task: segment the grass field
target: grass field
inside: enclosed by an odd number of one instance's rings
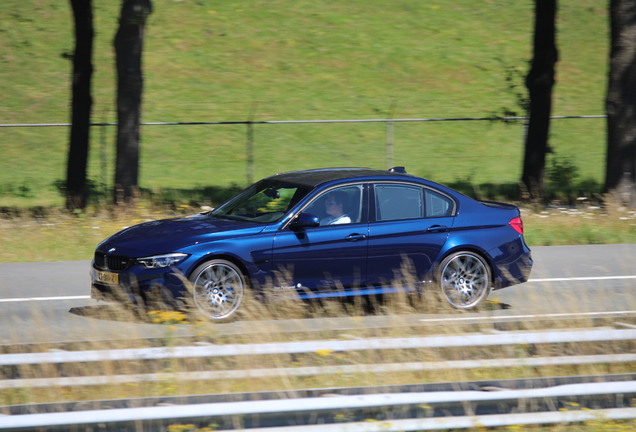
[[[355,0],[346,2],[284,1],[215,2],[206,0],[154,1],[154,11],[148,22],[144,55],[145,84],[143,121],[149,122],[339,119],[489,117],[507,109],[518,110],[515,93],[523,88],[511,89],[506,76],[513,75],[513,84],[521,87],[531,53],[533,1],[465,0],[438,2]],[[69,3],[52,0],[6,0],[0,3],[0,124],[68,122],[71,56],[73,51],[72,17]],[[523,124],[476,122],[395,123],[393,135],[394,145],[393,165],[406,165],[409,172],[443,182],[514,184],[520,178]],[[242,125],[142,127],[141,187],[152,191],[246,184],[246,127]],[[365,166],[382,169],[390,162],[386,155],[387,132],[384,123],[256,125],[254,132],[254,178],[294,169],[333,166]],[[593,0],[564,0],[559,3],[558,40],[560,51],[553,114],[558,115],[603,114],[607,50],[607,5]],[[59,206],[63,202],[54,184],[64,179],[68,131],[66,127],[0,128],[2,159],[0,163],[0,206]],[[578,168],[579,177],[593,192],[603,178],[605,138],[603,119],[554,120],[551,135],[552,154],[566,159]],[[114,121],[114,72],[112,39],[116,31],[119,1],[94,0],[96,36],[94,58],[94,122]],[[111,186],[113,174],[114,127],[93,127],[89,174],[93,184]]]
[[[282,1],[221,2],[186,0],[155,2],[146,32],[144,122],[176,121],[181,122],[267,120],[488,117],[518,108],[516,100],[531,53],[533,1],[463,0],[436,3],[401,0],[389,4],[375,0],[339,2]],[[6,215],[26,207],[40,219],[8,219],[0,228],[4,248],[0,261],[79,259],[90,257],[95,244],[116,230],[137,221],[198,211],[200,205],[217,205],[230,185],[244,186],[247,175],[246,125],[204,125],[200,126],[143,126],[140,187],[172,206],[155,208],[151,199],[129,214],[109,215],[102,205],[79,218],[68,217],[55,210],[64,203],[56,185],[64,180],[68,131],[66,127],[1,127],[0,207]],[[6,0],[0,3],[0,83],[1,88],[0,123],[63,123],[69,120],[70,60],[73,49],[72,16],[68,2],[48,0]],[[393,164],[483,198],[508,198],[502,190],[513,188],[520,177],[523,125],[486,121],[393,123]],[[329,166],[365,166],[384,169],[390,162],[387,153],[387,127],[384,123],[300,124],[255,125],[254,130],[254,179],[282,171]],[[607,6],[591,0],[561,0],[557,33],[560,55],[554,98],[554,115],[602,114],[607,57]],[[530,245],[635,242],[634,214],[617,211],[528,211],[526,235]],[[603,177],[605,136],[603,119],[566,119],[552,121],[550,164],[562,161],[562,174],[579,173],[566,200],[597,191]],[[95,0],[94,122],[114,122],[114,71],[112,41],[117,26],[118,2]],[[113,184],[114,126],[93,127],[89,177],[96,190],[107,190]]]
[[[531,54],[533,2],[497,0],[413,1],[351,0],[347,1],[273,0],[263,1],[155,0],[146,33],[144,56],[145,84],[143,122],[215,122],[276,120],[493,117],[507,110],[518,110],[517,101]],[[246,125],[142,126],[141,188],[170,198],[171,208],[144,199],[134,208],[113,210],[104,205],[92,206],[87,213],[71,216],[58,209],[64,204],[56,185],[65,179],[68,127],[0,127],[0,211],[17,217],[0,217],[0,262],[71,260],[89,260],[97,243],[124,226],[150,219],[197,212],[200,205],[216,205],[229,185],[245,186],[248,166]],[[389,164],[406,166],[409,172],[443,183],[460,185],[478,195],[519,181],[522,161],[523,124],[486,121],[394,123],[392,162],[387,155],[387,127],[381,123],[255,125],[254,130],[254,179],[288,170],[334,166],[364,166],[383,169]],[[69,121],[73,27],[68,0],[3,0],[0,4],[0,124],[63,123]],[[553,115],[603,115],[608,45],[607,3],[594,0],[560,0],[558,27],[559,60]],[[578,209],[523,210],[528,244],[609,243],[636,242],[636,214],[625,209],[582,207]],[[579,172],[573,194],[596,192],[604,176],[605,122],[601,119],[567,119],[552,122],[550,162],[564,159],[569,172]],[[112,42],[117,26],[119,1],[94,0],[96,29],[93,122],[114,122],[115,77]],[[50,388],[0,391],[0,404],[5,404],[211,392],[206,383],[191,385],[170,380],[156,385],[112,386],[87,390]],[[227,381],[215,387],[214,392],[305,388],[313,386],[362,385],[503,377],[498,370],[485,373],[448,371],[438,374],[332,377],[327,380],[278,378],[263,382]],[[114,126],[92,128],[89,176],[98,191],[113,186]],[[535,431],[632,431],[634,421],[599,423],[524,428]],[[504,372],[511,377],[621,372],[622,368],[604,370],[604,364],[581,367]],[[341,358],[310,355],[302,365],[327,364]],[[22,378],[41,377],[39,365],[19,373]],[[169,373],[191,370],[191,364],[166,365]],[[97,373],[112,373],[120,366],[109,361]],[[209,326],[201,327],[215,343],[224,343]],[[142,362],[124,372],[147,372]],[[262,340],[268,328],[244,340]],[[200,363],[202,371],[216,368],[214,363]],[[610,346],[607,353],[624,352],[623,347]],[[417,353],[420,359],[439,354]],[[345,361],[361,362],[356,356]],[[37,330],[46,331],[45,322]]]

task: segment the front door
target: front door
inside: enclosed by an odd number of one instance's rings
[[[294,230],[288,227],[276,234],[273,249],[273,263],[277,280],[274,284],[280,289],[297,289],[300,295],[338,295],[338,291],[342,292],[366,283],[366,265],[368,237],[368,227],[364,202],[364,185],[358,184],[331,189],[319,195],[302,209],[302,213],[309,213],[319,218],[320,226],[310,227]]]

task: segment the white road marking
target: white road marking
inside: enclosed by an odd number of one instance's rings
[[[43,301],[71,300],[75,300],[90,299],[90,296],[86,295],[87,296],[68,296],[46,297],[39,297],[17,298],[12,298],[0,299],[0,303],[17,302]]]
[[[595,277],[581,277],[559,278],[532,279],[530,279],[526,282],[548,282],[571,281],[582,281],[605,280],[617,280],[636,279],[636,275],[627,275],[625,276],[617,276]]]
[[[634,310],[629,310],[625,311],[615,311],[609,312],[605,311],[601,312],[587,312],[565,313],[541,314],[515,315],[488,316],[476,317],[457,317],[438,319],[439,318],[425,319],[420,319],[419,322],[431,322],[454,321],[458,321],[467,320],[471,321],[484,320],[492,321],[501,320],[517,319],[540,318],[554,318],[577,317],[611,316],[618,315],[632,315],[636,313]]]

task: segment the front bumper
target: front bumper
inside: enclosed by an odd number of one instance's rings
[[[177,269],[160,269],[152,270],[131,268],[125,271],[118,272],[110,271],[108,272],[116,275],[117,283],[105,283],[98,274],[105,272],[92,266],[91,271],[91,297],[97,300],[113,301],[125,304],[148,304],[152,301],[160,301],[165,303],[176,304],[187,294],[187,280]]]

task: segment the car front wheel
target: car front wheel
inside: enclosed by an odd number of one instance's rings
[[[459,309],[472,309],[476,307],[487,298],[491,287],[491,277],[489,267],[483,258],[474,253],[465,251],[466,252],[457,252],[446,257],[439,266],[436,275],[436,279],[446,299],[452,307]]]
[[[240,269],[230,261],[220,259],[216,259],[204,263],[195,269],[190,278],[193,285],[193,299],[197,309],[202,315],[211,320],[219,322],[227,321],[235,317],[236,312],[244,299],[246,287],[246,280]]]

